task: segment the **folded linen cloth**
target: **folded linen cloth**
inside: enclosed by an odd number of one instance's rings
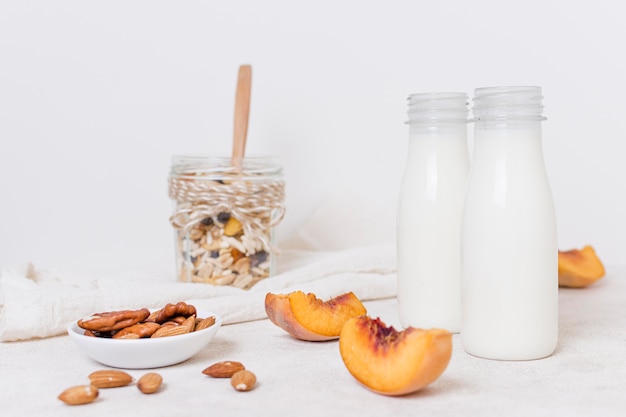
[[[309,251],[286,251],[281,256],[293,268],[261,281],[249,290],[193,283],[156,282],[152,275],[129,275],[110,276],[90,281],[85,284],[70,282],[49,271],[36,269],[32,263],[3,270],[0,276],[0,341],[11,341],[46,337],[64,334],[69,323],[80,318],[98,312],[146,307],[159,308],[168,303],[183,301],[193,304],[199,309],[213,312],[222,316],[224,324],[255,320],[265,318],[264,299],[267,292],[287,292],[295,290],[313,292],[321,298],[327,298],[352,291],[362,300],[392,297],[396,295],[395,264],[395,253],[391,244],[386,244],[331,252]]]
[[[352,290],[362,301],[396,296],[395,247],[393,243],[393,217],[388,215],[389,209],[345,192],[326,201],[294,235],[281,244],[281,253],[277,258],[277,275],[264,279],[248,290],[195,283],[178,283],[166,276],[157,276],[149,271],[110,273],[79,272],[77,276],[66,273],[62,275],[29,264],[8,268],[0,272],[0,341],[12,341],[47,337],[64,334],[69,323],[97,312],[142,308],[159,308],[168,303],[183,301],[193,304],[199,309],[212,312],[221,316],[224,324],[228,324],[265,318],[264,299],[267,292],[284,293],[296,290],[311,291],[323,300]]]

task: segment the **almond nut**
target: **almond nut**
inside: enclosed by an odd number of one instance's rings
[[[127,373],[123,371],[115,370],[99,370],[101,371],[96,371],[90,374],[89,377],[92,385],[101,388],[112,388],[125,386],[131,383],[133,380],[132,376]]]
[[[67,389],[61,393],[58,397],[60,400],[69,405],[80,405],[90,403],[94,401],[98,397],[99,393],[98,388],[92,385],[83,385],[79,386],[75,386]]]
[[[203,330],[212,326],[215,324],[215,318],[216,317],[213,316],[203,319],[197,323],[195,327],[195,331]]]
[[[113,335],[113,339],[129,339],[146,338],[151,336],[154,332],[160,328],[160,324],[153,322],[143,322],[122,329]]]
[[[195,329],[195,320],[196,316],[194,315],[192,315],[187,318],[181,323],[181,327],[186,327],[188,330],[188,332],[193,332]]]
[[[182,316],[176,316],[169,319],[168,322],[173,322],[179,325],[182,325],[183,323],[187,318],[188,317]]]
[[[162,310],[155,310],[150,314],[148,318],[145,319],[145,322],[155,322],[156,317],[158,316],[161,311]]]
[[[152,373],[147,373],[142,376],[139,380],[137,386],[140,391],[145,394],[151,394],[157,391],[160,387],[162,383],[162,379],[161,375],[157,373],[151,372]]]
[[[247,370],[242,370],[237,372],[232,376],[231,381],[231,385],[238,391],[249,391],[253,389],[256,382],[256,378],[255,374]]]
[[[140,339],[140,337],[138,334],[134,333],[124,333],[126,334],[122,334],[114,336],[113,339],[124,339],[128,340],[135,339]]]
[[[222,361],[214,364],[203,370],[202,373],[211,377],[218,378],[229,378],[233,376],[236,372],[244,370],[245,368],[243,364],[239,362],[233,361]]]
[[[154,333],[150,338],[167,337],[172,336],[189,333],[189,328],[185,326],[171,325],[163,326]]]

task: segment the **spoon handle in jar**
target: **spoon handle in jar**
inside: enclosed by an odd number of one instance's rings
[[[250,65],[241,65],[239,68],[235,105],[233,144],[231,163],[238,171],[241,170],[244,156],[247,136],[248,125],[250,106],[251,84],[252,69]]]

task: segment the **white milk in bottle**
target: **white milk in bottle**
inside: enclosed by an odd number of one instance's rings
[[[460,230],[464,195],[469,168],[469,160],[467,143],[468,99],[466,93],[426,93],[410,95],[409,100],[409,148],[399,200],[397,223],[397,297],[400,322],[404,327],[441,328],[457,333],[461,327],[460,250]]]
[[[558,334],[558,252],[554,206],[543,160],[541,127],[543,106],[540,87],[495,87],[476,89],[474,101],[475,132],[472,165],[465,198],[462,235],[462,323],[461,336],[464,349],[470,354],[484,358],[504,360],[526,360],[542,358],[551,355],[555,351]]]

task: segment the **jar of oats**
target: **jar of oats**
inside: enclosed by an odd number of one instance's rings
[[[256,283],[272,274],[277,251],[274,246],[273,231],[284,215],[284,184],[281,165],[276,157],[245,157],[240,171],[233,167],[229,157],[195,156],[173,156],[169,179],[169,195],[174,203],[174,211],[170,221],[175,231],[175,244],[178,281],[204,283],[248,289]]]

